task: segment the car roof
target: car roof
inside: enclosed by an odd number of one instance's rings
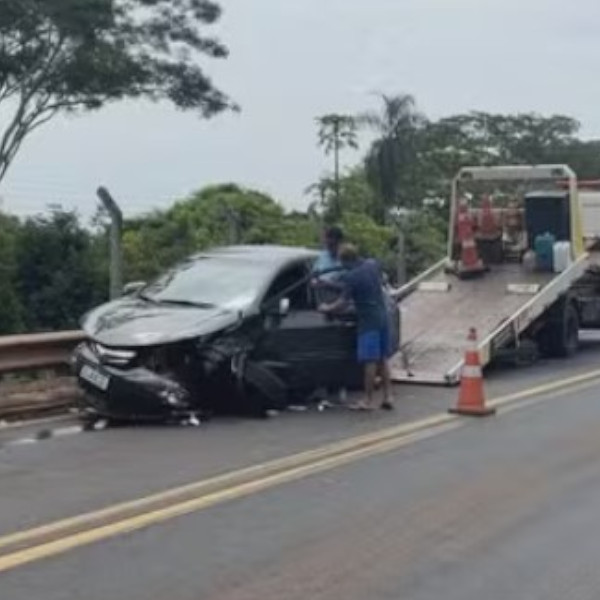
[[[260,262],[273,268],[279,268],[297,260],[317,259],[318,251],[309,248],[274,245],[234,245],[232,246],[217,247],[196,254],[194,258],[232,258],[252,262]]]

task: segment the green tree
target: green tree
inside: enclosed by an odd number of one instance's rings
[[[323,148],[326,155],[333,154],[334,163],[333,190],[334,195],[331,210],[331,216],[333,220],[339,219],[341,210],[340,201],[340,153],[343,148],[352,148],[356,149],[358,147],[357,136],[357,127],[355,119],[351,116],[338,114],[328,114],[317,118],[318,128],[318,145]]]
[[[531,164],[551,162],[555,155],[571,145],[575,141],[580,125],[575,119],[561,115],[545,116],[529,113],[511,115],[493,114],[482,112],[473,112],[463,115],[457,115],[443,119],[432,126],[430,131],[433,135],[431,142],[436,143],[440,149],[448,149],[452,146],[463,153],[466,158],[473,159],[484,164]]]
[[[19,223],[18,219],[0,213],[0,335],[4,335],[21,332],[23,328],[22,309],[16,290],[17,267],[16,246],[16,240],[19,229]]]
[[[504,115],[474,112],[442,118],[437,121],[426,121],[419,131],[417,160],[411,165],[409,177],[402,179],[403,194],[415,200],[410,205],[418,207],[427,199],[447,199],[453,178],[462,166],[476,165],[566,163],[572,166],[580,177],[591,178],[600,176],[600,162],[597,158],[600,142],[592,140],[582,141],[577,138],[579,124],[571,118],[561,115],[546,116],[531,114]],[[447,217],[447,206],[436,210]]]
[[[600,178],[600,140],[587,140],[585,141],[577,139],[559,148],[551,154],[552,162],[568,164],[574,169],[580,179],[595,179]]]
[[[373,189],[369,184],[364,167],[360,166],[351,169],[339,178],[339,205],[342,216],[345,212],[362,213],[373,219],[377,219],[378,214],[377,210],[378,200]],[[310,186],[306,191],[314,198],[311,209],[322,215],[324,221],[335,221],[334,217],[335,193],[336,188],[334,180],[330,177],[323,177],[316,183]]]
[[[242,188],[233,183],[205,188],[184,201],[176,203],[171,214],[176,221],[188,224],[195,232],[196,246],[217,245],[236,243],[262,244],[271,242],[276,238],[278,228],[283,218],[284,210],[274,199],[260,192]]]
[[[209,0],[31,0],[0,0],[0,106],[4,115],[0,129],[0,180],[4,176],[26,137],[59,113],[102,108],[108,102],[131,98],[166,99],[183,110],[194,110],[206,118],[232,106],[230,100],[215,87],[200,65],[202,57],[221,58],[227,57],[227,50],[216,38],[204,35],[204,27],[216,22],[220,15],[220,6]]]
[[[53,330],[76,328],[83,313],[106,298],[106,282],[98,279],[99,274],[94,265],[95,258],[91,233],[81,226],[75,213],[54,209],[49,216],[29,218],[21,225],[16,240],[16,252],[17,266],[15,276],[16,288],[22,308],[24,326],[30,331]]]
[[[430,210],[422,210],[411,214],[407,217],[404,229],[406,233],[405,247],[406,270],[409,279],[417,275],[438,261],[446,254],[447,221]]]
[[[391,255],[394,239],[394,232],[393,228],[379,225],[366,215],[361,213],[346,212],[342,217],[341,224],[347,238],[356,244],[361,254],[372,257],[376,257],[388,262],[392,260]]]
[[[272,198],[258,191],[245,189],[233,184],[225,184],[205,188],[176,203],[168,210],[154,213],[125,223],[124,238],[125,267],[127,279],[147,279],[154,276],[161,270],[195,251],[210,247],[234,243],[251,244],[261,244],[272,243],[294,245],[299,244],[303,245],[317,239],[317,225],[310,217],[297,214],[287,215],[281,206]]]
[[[321,223],[319,219],[310,214],[310,212],[305,213],[299,212],[292,212],[292,213],[284,215],[282,223],[278,228],[276,237],[272,242],[283,245],[307,247],[317,247],[320,242]]]
[[[378,222],[385,223],[390,209],[400,207],[413,207],[419,199],[410,194],[415,182],[415,167],[418,161],[421,132],[426,120],[417,110],[414,98],[408,94],[394,96],[381,95],[382,106],[381,111],[369,111],[359,116],[359,122],[375,132],[376,138],[368,152],[365,162],[367,178],[378,196],[379,204],[376,208]]]

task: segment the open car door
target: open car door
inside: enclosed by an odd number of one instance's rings
[[[256,349],[256,359],[265,365],[269,365],[287,383],[291,399],[303,399],[317,388],[322,387],[334,388],[344,386],[350,388],[361,386],[362,371],[356,361],[356,324],[353,315],[326,316],[318,311],[317,297],[310,283],[309,265],[304,264],[288,268],[276,279],[265,298],[265,306],[278,306],[283,299],[288,308],[285,313],[269,317],[264,336]]]

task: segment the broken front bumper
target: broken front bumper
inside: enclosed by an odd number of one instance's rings
[[[89,415],[127,420],[161,420],[187,416],[194,411],[191,395],[187,389],[173,380],[141,367],[125,370],[102,364],[87,344],[83,344],[76,349],[73,358],[73,366],[79,384],[85,393],[82,410]]]

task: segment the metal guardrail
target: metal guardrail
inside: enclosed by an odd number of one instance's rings
[[[85,334],[81,331],[64,331],[47,333],[0,336],[0,374],[32,370],[37,370],[57,368],[68,364],[72,352],[78,344],[85,339]]]

